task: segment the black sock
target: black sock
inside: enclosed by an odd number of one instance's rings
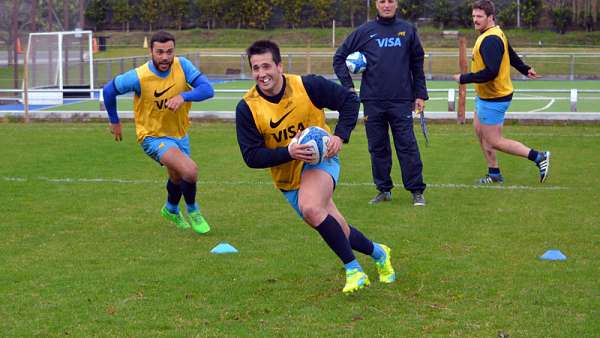
[[[192,183],[182,180],[182,181],[180,185],[182,193],[186,203],[188,206],[193,205],[195,205],[196,192],[197,190],[196,186],[196,182]]]
[[[334,217],[330,215],[328,215],[323,222],[316,227],[316,229],[327,244],[336,254],[344,264],[351,262],[355,259],[350,243],[346,237],[340,225]]]
[[[501,173],[499,168],[497,168],[489,167],[488,169],[488,173],[491,175],[500,175]]]
[[[180,201],[182,196],[182,192],[180,186],[174,183],[169,179],[167,182],[166,188],[168,193],[167,199],[170,204],[174,206],[178,205]]]
[[[374,248],[374,243],[365,236],[360,231],[350,225],[350,232],[349,241],[352,249],[366,255],[372,255]]]
[[[538,155],[538,151],[537,151],[532,148],[529,152],[528,155],[528,159],[534,162],[538,161],[537,160]]]

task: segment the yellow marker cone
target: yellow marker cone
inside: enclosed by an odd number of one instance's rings
[[[147,49],[148,47],[148,43],[147,36],[144,37],[143,48]]]

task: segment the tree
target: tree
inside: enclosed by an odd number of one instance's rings
[[[436,0],[434,4],[433,11],[433,18],[434,22],[439,23],[440,29],[444,29],[453,19],[452,7],[448,0]]]
[[[161,1],[157,0],[142,0],[138,7],[137,11],[140,15],[139,16],[143,24],[148,25],[149,32],[153,30],[153,23],[155,27],[158,22],[159,17],[161,13]]]
[[[351,27],[354,28],[356,25],[356,18],[361,16],[364,11],[364,0],[341,0],[340,10],[341,18],[348,18]]]
[[[302,11],[304,2],[303,0],[280,0],[276,2],[282,9],[284,18],[290,28],[294,29],[299,27],[302,23],[301,16]]]
[[[270,21],[272,16],[273,8],[271,1],[265,0],[241,0],[240,5],[242,13],[243,22],[242,23],[245,27],[250,28],[255,28],[266,29],[268,24]]]
[[[509,5],[504,8],[500,10],[497,16],[498,18],[497,22],[504,28],[510,27],[514,27],[516,25],[517,17],[517,7],[516,3],[512,2]]]
[[[30,14],[31,4],[24,1],[0,1],[0,33],[0,39],[8,48],[8,63],[10,64],[14,63],[14,58],[16,54],[15,45],[19,32],[23,31],[30,23]]]
[[[129,5],[129,0],[113,0],[112,6],[113,12],[113,20],[114,22],[122,25],[122,30],[129,32],[129,25],[130,21],[133,17],[134,13],[133,7]]]
[[[102,0],[91,0],[88,5],[85,12],[85,16],[86,20],[94,26],[94,30],[102,30],[104,25],[107,21],[107,13],[109,9],[109,5],[106,1]]]
[[[206,22],[207,29],[215,29],[219,18],[223,16],[223,8],[220,0],[196,0],[195,6],[199,12],[199,22]]]
[[[167,8],[169,13],[169,17],[174,21],[175,26],[178,30],[182,30],[182,25],[186,16],[188,12],[189,2],[186,0],[170,0],[170,4],[168,4]]]
[[[423,5],[421,1],[415,0],[398,0],[398,4],[400,16],[405,19],[414,22],[419,18],[423,11]]]
[[[472,15],[472,1],[470,0],[462,0],[457,7],[457,11],[456,18],[459,24],[464,27],[471,27],[473,26]]]
[[[523,23],[528,26],[531,30],[536,26],[538,22],[542,12],[542,0],[521,0],[521,15]]]
[[[306,0],[308,16],[307,21],[310,26],[319,26],[323,28],[330,25],[335,16],[335,0]]]
[[[568,27],[571,23],[573,13],[566,3],[562,2],[555,7],[551,9],[551,13],[553,24],[557,31],[561,34],[565,34]]]

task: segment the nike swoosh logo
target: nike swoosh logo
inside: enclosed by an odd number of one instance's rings
[[[171,86],[164,90],[160,92],[154,91],[154,96],[157,98],[163,95],[164,94],[174,86],[174,84],[171,85]]]
[[[371,38],[372,38],[378,35],[376,34],[372,34],[368,37]]]
[[[278,121],[274,122],[273,121],[271,118],[270,122],[270,127],[274,129],[275,128],[277,128],[288,115],[292,113],[295,108],[292,108],[292,109],[279,119]]]

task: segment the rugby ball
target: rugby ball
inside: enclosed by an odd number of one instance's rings
[[[366,70],[367,66],[367,62],[366,58],[363,53],[357,51],[348,55],[346,59],[346,65],[349,71],[354,74],[358,74],[361,73]]]
[[[312,126],[303,130],[298,138],[298,144],[308,144],[312,146],[313,152],[313,159],[307,162],[311,164],[316,164],[320,163],[324,160],[327,153],[329,140],[330,140],[330,134],[325,130],[319,127]]]

